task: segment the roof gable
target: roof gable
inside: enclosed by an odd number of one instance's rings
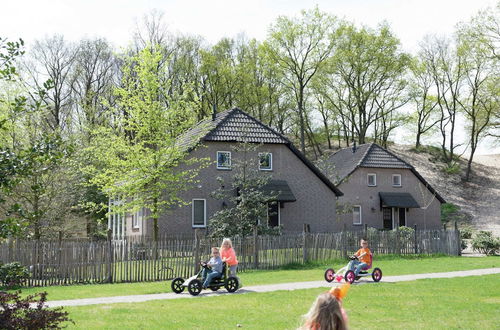
[[[437,199],[442,203],[447,203],[416,170],[413,166],[403,160],[388,150],[374,143],[370,143],[361,145],[355,149],[351,148],[347,148],[341,149],[332,155],[328,160],[335,166],[335,170],[338,177],[338,182],[334,182],[338,185],[354,172],[358,167],[373,168],[388,168],[409,169],[428,189],[433,194],[435,194]]]

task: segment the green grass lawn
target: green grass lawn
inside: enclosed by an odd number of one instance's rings
[[[500,267],[500,257],[490,257],[474,258],[439,256],[379,256],[374,261],[374,266],[382,269],[384,276],[449,271],[465,270],[496,267]],[[49,300],[59,300],[85,298],[128,295],[161,293],[170,292],[170,280],[160,282],[127,283],[109,284],[78,285],[26,288],[22,289],[23,295],[32,294],[36,292],[47,291]],[[344,266],[347,261],[337,260],[330,263],[316,263],[304,265],[291,265],[280,270],[266,271],[250,271],[239,274],[244,286],[279,283],[322,280],[325,269],[331,267],[338,269]]]
[[[343,303],[349,317],[350,329],[386,329],[390,328],[405,329],[495,329],[500,323],[500,274],[447,279],[431,279],[397,283],[373,283],[352,286]],[[309,289],[307,290],[284,291],[203,297],[124,304],[100,305],[65,308],[76,323],[68,328],[89,329],[225,329],[236,328],[237,324],[249,329],[295,329],[301,323],[301,315],[305,314],[318,294],[325,289]]]

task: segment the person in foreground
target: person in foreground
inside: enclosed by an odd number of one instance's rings
[[[371,266],[372,258],[372,254],[369,248],[368,247],[368,241],[365,239],[361,239],[360,243],[361,247],[354,255],[358,258],[350,261],[348,268],[349,270],[353,270],[355,274],[355,276],[358,276],[359,272],[365,268],[367,268]]]
[[[340,287],[335,287],[330,290],[319,295],[316,299],[308,313],[304,317],[305,320],[303,326],[298,329],[305,330],[347,330],[347,316],[342,306],[342,299],[347,294],[350,284],[346,283]]]
[[[204,266],[202,273],[203,289],[206,289],[213,279],[222,275],[223,266],[223,262],[220,256],[218,247],[212,247],[212,256],[208,263],[202,263],[202,266]]]
[[[230,268],[230,275],[232,276],[236,276],[236,270],[238,265],[238,261],[236,257],[235,250],[233,249],[231,240],[228,238],[224,238],[220,250],[222,259]]]

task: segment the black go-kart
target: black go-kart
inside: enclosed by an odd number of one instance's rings
[[[172,281],[171,286],[172,291],[178,294],[183,292],[186,288],[191,295],[196,296],[202,291],[202,272],[204,268],[209,268],[211,267],[204,262],[201,265],[200,271],[195,275],[185,280],[181,277],[176,278]],[[237,277],[231,276],[229,274],[229,266],[228,268],[225,262],[224,262],[221,276],[213,279],[207,288],[213,290],[211,291],[216,291],[223,287],[229,292],[232,293],[238,290],[239,286],[239,281]]]

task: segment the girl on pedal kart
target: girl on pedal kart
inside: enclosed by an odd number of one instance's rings
[[[219,252],[219,248],[215,247],[212,247],[212,256],[208,263],[201,263],[204,268],[202,272],[203,289],[206,289],[212,280],[213,279],[222,275],[223,266],[223,262],[220,256]]]
[[[361,247],[354,255],[354,258],[349,262],[348,267],[349,270],[353,270],[356,276],[358,276],[359,272],[365,268],[369,267],[371,264],[372,254],[368,246],[368,241],[365,239],[361,239],[360,243]]]

